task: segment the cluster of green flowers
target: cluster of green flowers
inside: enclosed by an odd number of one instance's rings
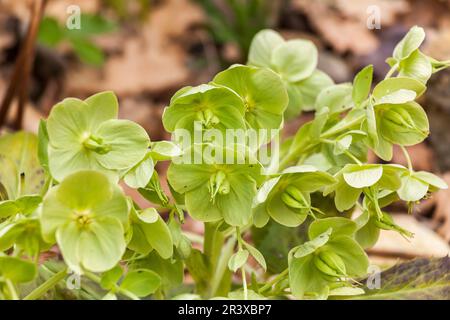
[[[98,281],[107,292],[105,299],[121,294],[134,299],[156,293],[159,297],[170,294],[170,289],[182,284],[185,266],[196,283],[195,295],[182,296],[192,298],[202,297],[257,298],[291,294],[297,297],[325,298],[331,295],[350,295],[364,293],[355,280],[366,275],[369,262],[364,250],[377,242],[380,229],[396,231],[409,238],[412,234],[396,224],[383,208],[400,199],[410,206],[447,185],[433,174],[394,164],[366,164],[369,148],[385,161],[392,160],[393,145],[399,145],[408,157],[405,147],[422,142],[430,134],[426,113],[415,100],[423,94],[430,76],[448,65],[425,56],[419,48],[425,37],[422,28],[414,27],[397,46],[388,62],[392,69],[384,79],[372,88],[373,69],[370,65],[359,72],[352,83],[336,84],[324,73],[317,69],[317,50],[312,42],[304,40],[285,40],[271,29],[259,32],[252,42],[247,65],[234,65],[214,77],[210,83],[181,89],[175,93],[161,120],[168,132],[216,129],[221,133],[229,129],[282,130],[285,120],[297,116],[303,111],[315,111],[315,117],[282,143],[280,154],[280,169],[267,175],[264,165],[255,160],[258,150],[237,145],[217,145],[211,140],[199,144],[192,140],[185,149],[170,141],[152,142],[143,128],[130,121],[117,119],[118,101],[112,92],[99,93],[84,100],[68,98],[54,106],[47,120],[40,123],[39,137],[26,133],[7,134],[0,139],[0,298],[18,298],[17,284],[37,278],[39,254],[57,244],[69,269]],[[306,226],[308,241],[291,248],[288,258],[288,268],[266,284],[253,273],[251,291],[247,286],[245,266],[251,255],[265,271],[265,257],[256,247],[249,244],[242,235],[256,228],[266,228],[269,222],[293,228]],[[181,230],[185,212],[195,219],[205,223],[204,250],[193,249],[187,233]],[[154,166],[157,162],[171,160],[167,175],[171,196],[165,194]],[[137,191],[156,207],[141,209],[121,188],[125,184]],[[242,271],[243,290],[231,291],[232,272]],[[212,145],[231,157],[233,161],[224,161],[206,151]],[[186,154],[198,156],[202,161],[187,163],[175,161]],[[170,212],[168,221],[164,221],[158,211]],[[259,146],[270,143],[272,136],[268,134]]]

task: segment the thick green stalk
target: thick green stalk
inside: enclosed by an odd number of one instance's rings
[[[40,298],[41,297],[48,291],[56,285],[67,276],[67,268],[65,268],[60,271],[56,273],[25,297],[23,300],[35,300]]]
[[[132,300],[139,300],[141,299],[131,292],[122,288],[116,284],[114,284],[114,290],[127,297],[131,299]],[[85,271],[84,275],[91,280],[99,284],[100,284],[101,280],[101,278],[95,274],[91,272]]]

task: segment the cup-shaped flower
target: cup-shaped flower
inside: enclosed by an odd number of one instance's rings
[[[310,226],[308,231],[309,241],[292,249],[289,254],[289,279],[292,292],[297,297],[302,298],[305,294],[324,297],[332,293],[333,289],[350,285],[346,280],[353,277],[359,277],[367,274],[368,260],[366,253],[354,239],[354,235],[357,229],[356,223],[348,219],[340,217],[334,217],[314,221]]]
[[[398,77],[396,78],[391,78],[381,81],[374,89],[366,111],[367,117],[364,127],[368,134],[368,143],[378,156],[387,161],[391,161],[393,145],[396,144],[406,146],[413,145],[421,142],[429,135],[429,123],[425,112],[421,106],[417,103],[414,100],[422,95],[426,88],[420,81],[410,78]]]
[[[286,41],[276,32],[272,30],[262,30],[256,34],[251,44],[249,52],[248,63],[250,65],[269,68],[279,74],[287,90],[289,97],[289,101],[288,106],[285,112],[285,117],[290,118],[296,116],[302,110],[312,110],[314,107],[315,99],[321,90],[333,84],[332,79],[324,73],[316,69],[318,58],[318,53],[316,48],[312,42],[307,40],[292,40]]]
[[[128,223],[128,217],[129,207],[126,199],[119,187],[111,183],[107,176],[97,171],[80,171],[66,177],[61,183],[50,190],[44,200],[41,215],[41,225],[44,238],[50,242],[57,242],[62,253],[65,261],[70,268],[78,273],[82,273],[83,269],[98,272],[109,270],[119,262],[125,250],[124,230]]]
[[[48,151],[50,172],[55,179],[61,181],[65,176],[80,170],[99,170],[111,175],[117,175],[117,171],[123,171],[131,168],[145,157],[150,141],[148,135],[142,127],[130,120],[117,120],[118,104],[116,96],[111,92],[103,92],[90,97],[84,101],[72,98],[66,99],[54,106],[47,121],[47,126],[49,141]]]
[[[230,129],[245,129],[244,115],[245,111],[244,103],[240,97],[233,91],[225,87],[221,87],[212,85],[203,84],[196,87],[186,87],[179,90],[172,98],[168,107],[164,110],[163,119],[163,125],[168,132],[173,132],[177,129],[185,129],[191,132],[195,130],[206,128],[207,129],[217,129],[221,130]],[[194,128],[195,122],[200,123],[200,128]]]
[[[267,222],[270,217],[280,224],[290,227],[294,227],[303,223],[309,213],[314,216],[315,209],[311,205],[310,194],[319,190],[326,186],[333,185],[336,181],[330,174],[318,170],[312,166],[304,165],[300,166],[291,167],[283,171],[279,176],[269,180],[261,187],[256,198],[255,217],[255,224],[259,227],[263,226]]]
[[[181,163],[174,161],[168,169],[168,180],[175,191],[185,196],[185,204],[190,214],[196,219],[206,222],[218,221],[224,219],[227,224],[234,226],[243,226],[249,222],[252,210],[252,202],[262,178],[261,173],[262,167],[256,160],[232,148],[219,147],[208,144],[198,144],[184,152],[192,155],[193,159],[202,159],[201,163],[195,165],[194,161]],[[211,156],[211,150],[214,150],[215,156]]]
[[[280,76],[271,70],[248,66],[239,65],[235,65],[217,75],[213,80],[214,83],[225,86],[233,90],[243,99],[245,106],[245,119],[248,126],[253,129],[279,129],[283,121],[283,115],[288,103],[288,96]]]

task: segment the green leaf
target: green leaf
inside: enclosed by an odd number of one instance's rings
[[[381,286],[379,289],[375,288],[366,290],[366,294],[352,298],[352,299],[403,300],[448,300],[448,291],[450,287],[450,258],[448,257],[428,259],[426,258],[417,259],[399,264],[385,271],[381,272],[380,277],[380,282]],[[373,277],[361,281],[361,283],[368,283],[372,285]]]
[[[401,187],[397,191],[400,198],[405,201],[412,201],[412,202],[420,200],[425,196],[427,192],[429,187],[427,183],[419,179],[414,175],[407,174],[401,177]]]
[[[54,47],[62,41],[64,37],[64,30],[60,26],[58,22],[55,18],[51,17],[44,17],[41,21],[39,26],[38,37],[38,42],[49,47]]]
[[[308,255],[314,252],[319,248],[323,246],[327,243],[329,239],[333,229],[329,228],[324,232],[315,237],[311,240],[306,242],[301,245],[297,246],[293,252],[295,258],[300,258]]]
[[[150,180],[153,174],[154,168],[154,163],[152,157],[148,157],[147,157],[136,165],[125,174],[124,179],[125,183],[129,186],[136,189],[138,188],[142,188],[146,187]]]
[[[393,57],[399,61],[408,58],[414,51],[420,47],[425,38],[425,33],[424,29],[420,27],[414,26],[409,31],[401,41],[396,46],[393,53]]]
[[[444,180],[437,176],[429,172],[424,171],[414,172],[414,177],[421,180],[426,183],[438,189],[447,189],[448,187],[447,183]]]
[[[161,277],[162,289],[167,290],[178,286],[183,283],[184,272],[184,268],[182,260],[178,259],[164,259],[154,251],[148,254],[145,258],[137,260],[131,266],[131,270],[149,269],[157,273]]]
[[[47,171],[49,171],[48,149],[49,138],[48,135],[47,128],[47,124],[45,120],[41,119],[39,123],[38,136],[38,157],[40,165]]]
[[[358,243],[352,238],[346,235],[339,235],[332,239],[327,243],[327,247],[329,247],[331,251],[338,255],[343,261],[345,265],[347,275],[354,277],[360,277],[366,275],[369,265],[369,261],[367,255]]]
[[[271,58],[271,65],[277,73],[279,73],[282,78],[290,82],[295,82],[303,80],[312,75],[313,72],[316,68],[318,60],[318,52],[313,42],[306,40],[290,40],[279,45],[273,50]]]
[[[105,59],[104,51],[89,39],[79,38],[71,38],[70,40],[74,51],[78,56],[82,62],[95,66],[100,66],[104,63]]]
[[[233,254],[230,258],[228,262],[228,267],[231,271],[235,272],[245,264],[247,260],[249,255],[249,251],[245,250],[239,250],[239,251]]]
[[[122,268],[118,265],[113,268],[103,273],[100,282],[101,287],[107,290],[109,290],[113,289],[122,276],[123,272]]]
[[[257,249],[246,242],[243,242],[244,246],[248,251],[250,254],[258,263],[263,269],[265,272],[267,269],[267,267],[265,259],[261,252]]]
[[[414,91],[416,94],[416,98],[420,97],[424,93],[426,89],[425,85],[419,81],[411,78],[403,77],[398,77],[394,78],[389,78],[382,81],[376,85],[372,93],[375,100],[378,101],[384,97],[402,89],[407,90]]]
[[[422,83],[426,83],[431,76],[433,72],[433,68],[431,63],[427,56],[426,56],[418,50],[415,50],[409,57],[401,61],[399,67],[399,77],[407,77],[416,79],[422,82]]]
[[[403,104],[412,101],[416,98],[416,92],[411,90],[404,89],[400,89],[396,91],[395,91],[384,96],[375,102],[375,105],[380,104]]]
[[[316,296],[323,294],[326,289],[328,282],[324,277],[322,273],[315,267],[313,262],[314,256],[310,255],[300,258],[293,258],[291,253],[289,259],[289,282],[292,294],[298,298],[302,299],[305,294],[312,294]]]
[[[315,109],[319,110],[325,107],[329,108],[330,114],[339,113],[349,109],[353,106],[352,95],[353,90],[351,84],[344,83],[330,86],[323,89],[317,97]]]
[[[353,101],[355,105],[359,105],[367,98],[370,91],[373,77],[373,65],[369,65],[362,69],[355,77],[353,82],[352,97]]]
[[[272,52],[276,47],[284,43],[283,38],[275,31],[266,29],[258,32],[254,37],[251,43],[249,53],[248,60],[248,64],[263,67],[269,67],[271,62]]]
[[[35,134],[24,132],[18,132],[16,133],[3,135],[0,139],[0,159],[2,153],[14,163],[17,169],[11,168],[11,164],[5,164],[5,168],[0,169],[0,183],[8,185],[7,190],[9,192],[9,187],[13,188],[12,181],[4,183],[2,182],[12,179],[16,179],[15,174],[19,174],[20,178],[16,183],[15,188],[16,192],[9,194],[9,199],[14,199],[22,195],[39,194],[46,178],[43,170],[39,163],[38,154],[38,140]],[[11,177],[3,177],[3,175],[10,175]],[[9,167],[13,171],[7,171]]]
[[[380,233],[380,229],[376,226],[375,221],[376,217],[371,217],[368,210],[366,210],[354,221],[358,223],[364,217],[366,221],[362,223],[362,225],[358,227],[358,230],[355,235],[355,239],[364,249],[369,248],[375,245],[378,240]]]
[[[0,256],[0,275],[5,278],[10,280],[16,283],[28,282],[32,280],[36,277],[37,273],[37,269],[35,264],[31,262],[22,260],[18,258],[14,257],[4,256]]]
[[[341,217],[331,217],[317,220],[312,223],[309,228],[308,233],[310,239],[314,239],[318,237],[326,232],[330,229],[332,230],[330,240],[334,239],[334,237],[339,236],[352,236],[356,231],[357,226],[355,222],[349,219]]]
[[[134,270],[127,273],[122,282],[120,286],[121,288],[133,293],[134,294],[139,297],[144,297],[154,293],[161,285],[161,278],[156,272],[149,270],[141,269],[139,270]]]
[[[383,167],[380,165],[371,164],[363,165],[354,165],[350,164],[345,166],[343,173],[343,177],[346,183],[350,186],[354,188],[362,188],[369,187],[373,185],[379,181],[383,173]]]
[[[150,156],[155,160],[169,160],[174,157],[176,157],[182,154],[180,147],[171,141],[158,141],[156,142],[152,142],[151,147]]]
[[[160,216],[159,215],[158,211],[154,208],[147,208],[143,210],[136,211],[136,215],[142,223],[149,223],[151,224],[157,222]]]
[[[148,223],[140,224],[140,228],[141,227],[149,244],[156,250],[163,259],[169,259],[173,254],[173,242],[170,230],[162,218],[158,215],[157,221],[153,223]]]

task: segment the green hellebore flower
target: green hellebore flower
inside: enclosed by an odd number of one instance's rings
[[[198,157],[203,160],[201,164],[172,162],[167,174],[170,184],[177,193],[184,194],[186,207],[190,214],[196,219],[206,222],[218,221],[224,219],[227,224],[234,226],[242,226],[247,224],[251,216],[253,199],[257,191],[257,187],[261,182],[262,178],[261,173],[262,168],[260,164],[249,156],[245,156],[232,148],[217,147],[225,158],[228,153],[234,160],[226,162],[224,158],[218,159],[217,157],[209,158],[205,150],[213,146],[209,144],[193,145],[193,147],[184,152],[188,154],[192,153],[193,158]],[[239,164],[238,159],[245,160]]]
[[[288,96],[283,83],[279,76],[271,70],[248,66],[240,65],[235,65],[220,73],[213,79],[213,83],[225,86],[233,90],[243,99],[246,109],[245,118],[249,127],[255,129],[279,129],[283,121],[283,114],[288,103]]]
[[[58,185],[50,190],[44,200],[41,215],[41,227],[44,238],[49,242],[57,241],[65,261],[70,268],[78,273],[82,273],[83,269],[98,272],[109,270],[119,262],[125,250],[124,230],[127,226],[129,209],[127,200],[118,186],[112,184],[104,174],[96,171],[80,171],[67,177]]]
[[[297,297],[302,298],[306,294],[312,294],[321,296],[325,294],[337,283],[341,283],[350,277],[359,277],[367,274],[368,263],[368,259],[366,254],[359,244],[354,240],[354,235],[357,230],[357,226],[354,221],[340,217],[334,217],[317,220],[312,223],[309,228],[308,235],[310,240],[299,246],[292,249],[289,254],[289,279],[292,292]]]
[[[169,106],[165,108],[163,116],[163,124],[165,129],[169,132],[173,132],[177,129],[186,129],[193,133],[194,130],[194,122],[199,121],[203,128],[211,129],[214,128],[221,130],[230,129],[244,129],[245,125],[243,117],[245,112],[244,102],[235,92],[225,87],[203,84],[196,87],[186,87],[179,90],[172,98]]]
[[[252,41],[249,52],[248,61],[248,65],[268,68],[279,74],[286,88],[289,98],[288,106],[285,112],[285,118],[292,118],[296,116],[303,110],[313,110],[316,97],[321,90],[333,84],[333,80],[323,72],[316,69],[318,58],[318,52],[316,47],[311,41],[305,40],[292,40],[286,41],[276,32],[272,30],[262,30],[256,34]]]
[[[131,168],[145,157],[150,141],[148,135],[142,127],[130,120],[117,120],[118,104],[116,96],[111,92],[104,92],[92,96],[84,101],[72,98],[66,99],[54,106],[47,121],[47,127],[49,142],[48,151],[50,172],[55,179],[60,181],[66,176],[80,170],[98,170],[110,175],[117,176],[119,171],[124,171]]]
[[[339,255],[330,250],[325,250],[317,254],[314,258],[314,263],[317,268],[324,273],[332,277],[342,277],[346,275],[346,269],[345,264]]]
[[[336,182],[334,178],[328,173],[319,171],[313,166],[304,165],[289,168],[285,170],[277,177],[267,181],[260,189],[257,196],[255,209],[256,219],[262,222],[257,222],[258,227],[265,225],[270,217],[280,224],[290,227],[294,227],[302,224],[311,210],[310,194]]]

